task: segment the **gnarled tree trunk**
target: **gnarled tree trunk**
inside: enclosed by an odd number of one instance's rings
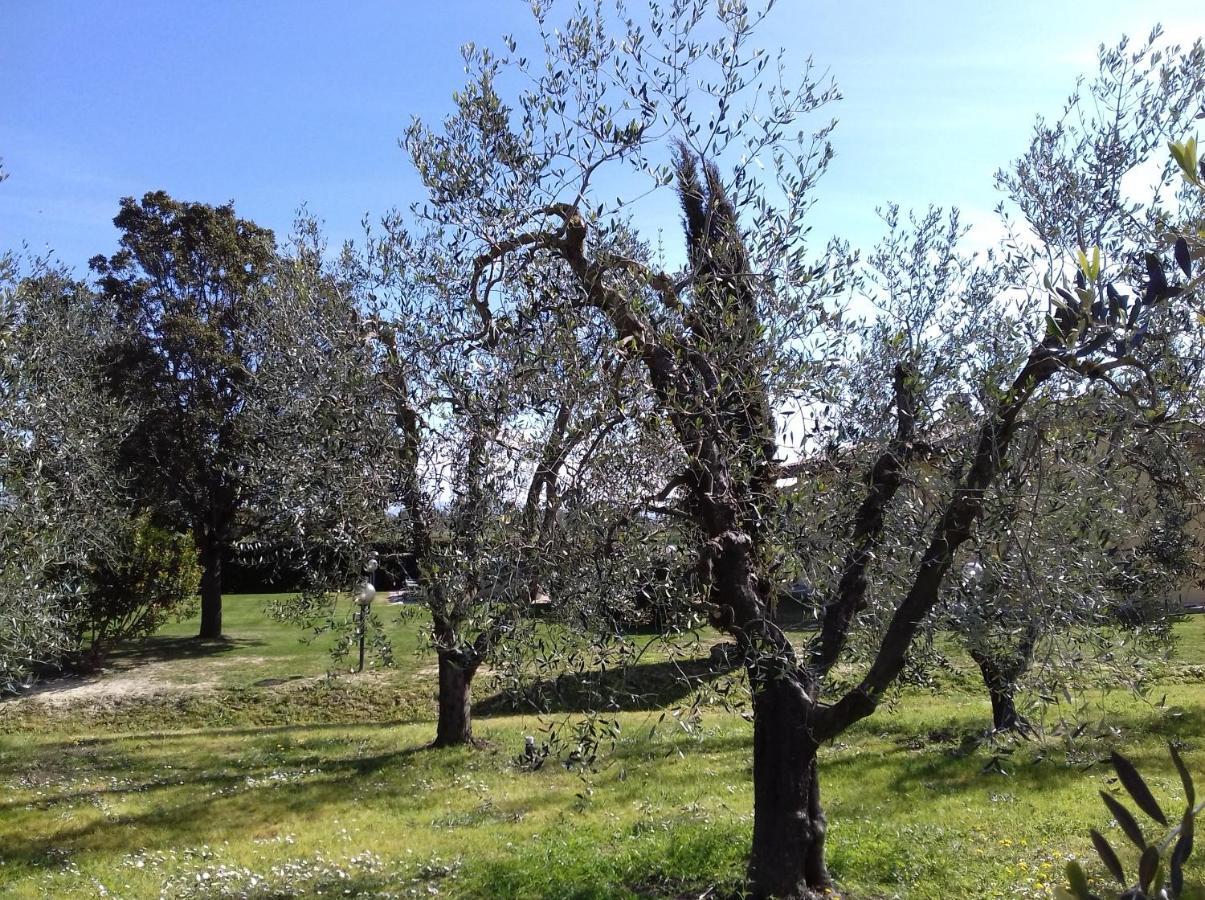
[[[466,662],[461,652],[438,650],[438,707],[437,734],[432,746],[441,747],[469,744],[473,742],[471,708],[471,684],[479,664],[475,662]]]
[[[747,871],[749,896],[758,900],[774,897],[783,900],[804,900],[821,896],[833,886],[825,864],[826,821],[820,801],[817,767],[817,746],[809,733],[807,718],[808,701],[801,685],[793,678],[785,675],[754,685],[754,735],[753,758],[754,818],[751,854]]]
[[[781,630],[769,622],[765,587],[773,582],[760,573],[757,541],[747,533],[727,530],[708,542],[713,591],[718,610],[712,622],[734,636],[746,662],[753,707],[753,766],[754,818],[752,843],[747,872],[747,895],[755,900],[810,900],[833,888],[825,861],[826,821],[820,801],[817,766],[818,741],[813,731],[814,684],[807,669],[801,667],[791,644]]]

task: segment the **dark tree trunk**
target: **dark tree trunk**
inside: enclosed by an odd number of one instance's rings
[[[998,731],[1024,730],[1026,723],[1017,711],[1015,706],[1013,686],[996,687],[989,684],[988,689],[991,701],[993,714],[993,730]]]
[[[748,870],[748,896],[754,900],[807,900],[823,896],[833,886],[825,864],[826,821],[820,801],[815,741],[811,737],[806,716],[807,699],[802,686],[794,678],[783,676],[754,685],[754,737],[753,758],[754,814],[752,847]]]
[[[471,711],[471,683],[477,669],[478,663],[464,663],[463,654],[440,650],[438,654],[438,710],[437,733],[433,746],[438,747],[463,745],[473,743]]]
[[[198,637],[202,639],[216,639],[222,637],[222,622],[221,549],[205,539],[200,546],[199,559],[202,569],[200,586],[201,602],[201,619]]]
[[[772,582],[758,574],[757,543],[746,533],[723,531],[708,542],[711,580],[717,607],[711,622],[734,636],[744,658],[752,694],[754,819],[751,851],[747,871],[747,896],[754,900],[811,900],[825,896],[832,887],[825,860],[826,821],[820,801],[816,756],[820,743],[813,729],[814,685],[810,672],[799,665],[794,648],[780,629],[767,622],[767,600],[759,588]]]
[[[971,654],[979,667],[991,702],[994,731],[1025,731],[1030,725],[1018,712],[1015,703],[1016,684],[1023,671],[1023,666],[1008,666],[1000,664],[989,656]]]

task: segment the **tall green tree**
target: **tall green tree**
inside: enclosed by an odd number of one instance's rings
[[[249,335],[276,257],[274,233],[236,215],[233,206],[181,202],[160,191],[122,200],[114,223],[121,232],[120,249],[110,257],[98,256],[91,261],[103,299],[115,312],[118,335],[103,351],[109,359],[103,381],[112,395],[135,411],[137,420],[122,446],[121,463],[140,502],[194,535],[202,567],[200,638],[216,638],[222,634],[221,563],[236,535],[236,520],[244,499],[241,482],[247,455],[259,445],[255,430],[244,427],[248,387],[257,363]]]

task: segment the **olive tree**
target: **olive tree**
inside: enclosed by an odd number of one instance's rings
[[[93,351],[111,337],[111,319],[97,311],[97,299],[86,287],[46,260],[34,260],[20,278],[15,260],[0,293],[0,500],[0,592],[4,623],[0,645],[1,688],[7,690],[41,671],[82,663],[96,665],[113,642],[147,633],[196,596],[196,553],[185,538],[154,528],[144,517],[135,516],[118,464],[119,447],[133,416],[98,390],[101,362]]]
[[[36,264],[23,278],[16,258],[5,258],[5,280],[0,292],[0,552],[0,689],[11,690],[44,666],[56,665],[75,649],[70,610],[84,583],[83,558],[104,544],[110,522],[104,515],[112,509],[112,470],[106,466],[103,452],[112,434],[106,423],[113,423],[113,409],[94,403],[95,393],[86,364],[79,356],[65,353],[73,339],[86,332],[79,318],[87,303],[72,303],[85,289],[53,267]]]
[[[521,280],[506,285],[516,315],[499,328],[462,303],[471,288],[437,243],[405,234],[397,217],[387,217],[383,237],[368,240],[363,255],[350,255],[365,310],[382,390],[379,414],[391,424],[394,499],[417,581],[417,596],[431,616],[431,645],[438,659],[438,711],[435,747],[473,743],[471,687],[480,666],[498,655],[501,644],[529,627],[533,610],[549,615],[566,608],[566,600],[554,583],[567,558],[552,559],[551,546],[568,546],[574,510],[593,498],[587,479],[598,461],[633,439],[631,422],[624,412],[635,366],[610,352],[609,340],[597,330],[574,332],[554,310],[576,287]]]
[[[582,487],[593,464],[631,436],[620,398],[632,381],[629,363],[606,357],[607,344],[578,338],[531,298],[551,296],[545,284],[519,284],[533,316],[516,318],[511,329],[481,329],[475,313],[459,303],[464,289],[436,243],[407,235],[398,216],[388,215],[379,234],[369,230],[363,243],[328,255],[316,221],[303,217],[263,288],[262,320],[252,331],[258,367],[246,390],[248,419],[274,453],[254,458],[244,480],[249,500],[243,551],[307,572],[307,589],[274,605],[278,616],[327,629],[358,627],[354,608],[341,614],[349,585],[374,548],[385,548],[387,567],[417,581],[403,588],[404,601],[419,601],[431,617],[430,645],[438,660],[437,747],[473,743],[471,688],[479,667],[496,656],[505,640],[526,627],[533,606],[548,615],[548,591],[556,573],[547,552],[551,534],[565,529],[566,512],[589,495]],[[374,615],[364,623],[387,654],[379,617]],[[559,348],[557,353],[530,354],[530,345]]]
[[[1018,680],[1037,662],[1042,686],[1035,697],[1064,695],[1054,687],[1091,675],[1099,681],[1107,659],[1118,679],[1135,683],[1144,654],[1131,651],[1166,642],[1171,600],[1193,561],[1184,525],[1201,488],[1192,454],[1183,452],[1183,428],[1169,423],[1153,429],[1107,387],[1070,382],[1040,392],[1029,404],[999,479],[985,497],[985,509],[958,569],[959,575],[928,628],[953,631],[980,669],[992,705],[994,729],[1024,727],[1014,704]],[[895,369],[907,372],[917,409],[913,457],[887,527],[897,537],[878,552],[878,575],[852,649],[872,649],[891,611],[891,593],[902,588],[939,507],[935,502],[956,478],[975,431],[974,414],[990,401],[984,390],[1019,350],[1016,321],[991,303],[1023,268],[994,252],[977,256],[959,251],[963,235],[956,212],[946,216],[932,209],[905,222],[891,205],[883,212],[888,234],[869,257],[866,297],[876,315],[859,331],[839,409],[846,445],[811,457],[805,464],[828,477],[800,482],[794,493],[802,508],[817,507],[811,516],[798,516],[793,526],[800,537],[855,503],[868,449],[885,440],[883,412],[891,398],[875,387],[874,372]],[[811,583],[823,583],[836,553],[822,541],[809,549],[805,572]],[[1172,531],[1181,534],[1176,553],[1149,554],[1148,533],[1165,550]],[[1120,618],[1143,641],[1111,639]],[[1140,564],[1142,579],[1125,574]]]
[[[1034,684],[1036,699],[1068,696],[1070,688],[1116,683],[1140,690],[1150,655],[1167,650],[1181,586],[1195,570],[1201,557],[1188,525],[1200,497],[1199,466],[1180,444],[1184,435],[1174,430],[1136,431],[1126,414],[1086,408],[1079,398],[1051,403],[1043,415],[1029,417],[999,489],[990,499],[963,573],[962,589],[948,597],[943,615],[979,667],[992,704],[994,729],[1025,729],[1028,723],[1015,706],[1023,677]]]
[[[331,255],[315,218],[302,214],[279,249],[277,259],[256,293],[248,318],[246,349],[256,360],[255,370],[244,389],[243,417],[260,450],[246,455],[242,470],[245,501],[239,524],[243,536],[234,549],[242,556],[302,575],[303,592],[317,599],[347,588],[361,573],[372,546],[392,532],[387,510],[393,501],[390,421],[381,408],[383,397],[370,323],[361,308],[359,286],[339,252]]]
[[[1188,525],[1201,492],[1200,462],[1192,448],[1202,395],[1202,361],[1193,346],[1198,333],[1191,308],[1184,306],[1160,357],[1160,427],[1134,417],[1132,405],[1103,383],[1048,391],[1025,417],[1026,438],[1017,442],[975,543],[987,550],[976,558],[968,603],[953,603],[951,620],[985,673],[997,726],[1018,724],[1012,698],[1016,680],[1030,666],[1039,643],[1046,644],[1042,662],[1048,695],[1051,681],[1081,669],[1084,646],[1096,643],[1099,657],[1118,656],[1099,625],[1109,620],[1150,636],[1167,638],[1167,617],[1181,583],[1198,561]],[[1136,283],[1150,267],[1146,253],[1190,233],[1201,200],[1181,178],[1181,167],[1160,152],[1202,113],[1205,61],[1199,43],[1186,51],[1162,47],[1157,26],[1144,41],[1123,40],[1100,51],[1098,73],[1079,84],[1055,119],[1038,119],[1028,151],[996,178],[1017,213],[1006,248],[1010,264],[1032,281],[1048,276],[1062,258],[1079,260],[1077,284],[1062,287],[1064,296],[1084,289],[1089,276],[1110,268],[1112,278]],[[1097,313],[1132,316],[1131,299],[1114,290],[1099,298]],[[1187,275],[1191,251],[1182,238],[1176,254]],[[1068,660],[1057,654],[1056,634],[1072,640]],[[1138,660],[1126,653],[1118,674],[1132,673]]]
[[[731,635],[739,647],[752,692],[754,820],[747,886],[753,897],[811,897],[832,887],[824,856],[825,820],[819,793],[817,750],[873,711],[906,666],[914,641],[939,603],[958,550],[970,539],[1031,401],[1052,383],[1100,381],[1133,398],[1153,418],[1162,417],[1153,354],[1174,344],[1189,286],[1174,286],[1154,255],[1124,315],[1104,273],[1090,267],[1081,284],[1057,293],[1067,262],[1049,272],[1052,290],[1030,284],[1028,295],[987,298],[1013,323],[1018,351],[984,377],[984,403],[970,410],[971,430],[960,467],[935,502],[933,524],[853,686],[835,688],[827,677],[844,658],[884,543],[896,540],[889,515],[917,446],[918,401],[915,378],[904,368],[876,373],[890,391],[894,429],[871,464],[823,605],[820,631],[801,651],[774,622],[780,557],[792,551],[777,540],[792,507],[782,501],[775,410],[792,400],[824,401],[840,369],[825,353],[834,316],[824,303],[841,271],[807,262],[802,218],[829,155],[827,126],[800,135],[800,122],[836,96],[809,71],[793,83],[750,43],[759,18],[742,3],[676,2],[630,19],[580,7],[559,29],[548,23],[545,4],[534,5],[544,44],[538,58],[526,57],[509,41],[504,55],[470,47],[465,52],[471,79],[442,128],[414,124],[405,142],[430,192],[424,211],[442,230],[452,259],[469,273],[467,307],[478,312],[483,330],[501,329],[513,310],[491,286],[533,271],[574,283],[576,321],[607,324],[617,351],[639,362],[654,414],[672,432],[683,466],[664,498],[686,520],[698,551],[696,567],[713,624]],[[628,227],[636,208],[610,199],[615,169],[646,182],[635,193],[674,183],[685,219],[685,262],[678,270],[616,251],[608,238]],[[513,101],[505,103],[500,91],[514,84]]]

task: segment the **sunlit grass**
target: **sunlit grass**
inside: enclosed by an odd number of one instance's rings
[[[677,897],[708,888],[738,889],[751,826],[750,726],[737,714],[709,708],[692,735],[652,711],[618,713],[620,740],[592,774],[570,771],[552,761],[533,773],[514,764],[525,734],[540,734],[540,719],[495,713],[478,719],[475,732],[490,743],[481,750],[425,750],[433,734],[430,661],[404,649],[392,674],[324,681],[330,663],[321,641],[301,646],[294,630],[264,621],[259,598],[239,598],[227,604],[228,648],[173,661],[203,681],[216,659],[223,661],[219,682],[189,697],[171,693],[105,709],[62,709],[37,716],[0,706],[5,733],[0,735],[0,897],[334,896]],[[1090,859],[1089,825],[1115,836],[1096,791],[1116,788],[1100,759],[1115,746],[1132,756],[1168,809],[1177,804],[1180,783],[1163,750],[1168,739],[1182,740],[1190,767],[1205,776],[1205,687],[1169,677],[1162,707],[1119,693],[1101,699],[1100,718],[1117,733],[1088,730],[1069,751],[1054,739],[1002,752],[978,745],[988,702],[969,690],[906,691],[895,705],[859,725],[822,756],[823,791],[830,816],[830,861],[836,877],[856,897],[1043,897],[1069,853]],[[1205,617],[1182,626],[1181,661],[1200,665]],[[415,647],[418,620],[395,626],[399,643]],[[183,622],[163,638],[192,632]]]

